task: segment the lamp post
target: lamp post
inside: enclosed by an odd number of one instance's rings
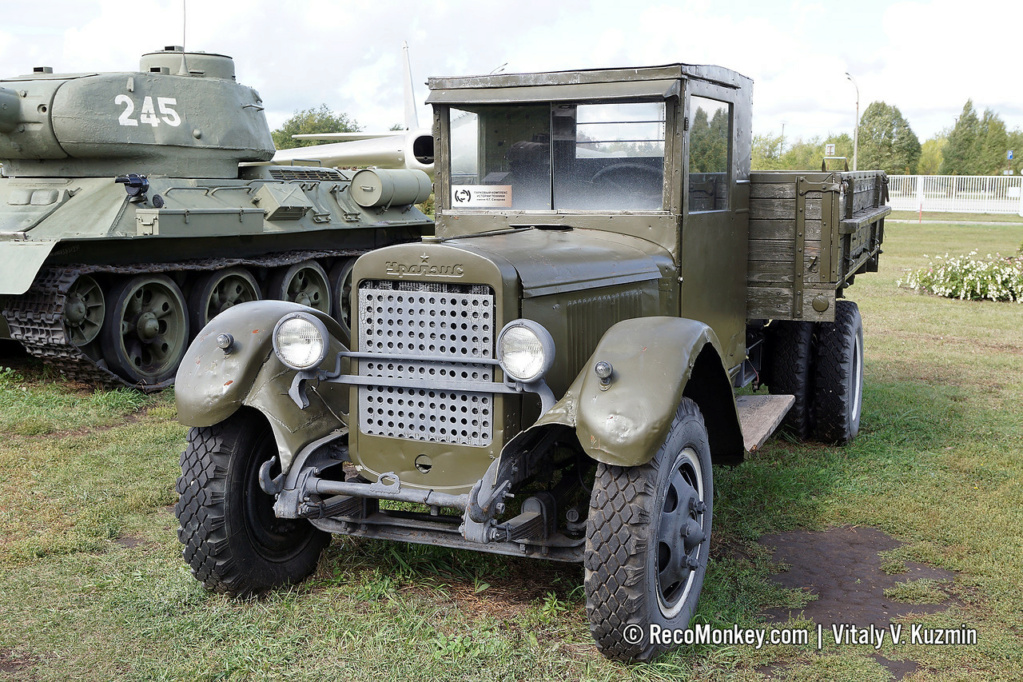
[[[858,149],[858,137],[859,115],[859,92],[857,83],[850,74],[846,72],[847,79],[852,82],[856,90],[856,118],[854,132],[854,149],[853,170],[857,171]]]

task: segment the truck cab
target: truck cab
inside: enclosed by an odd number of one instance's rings
[[[713,466],[739,464],[784,418],[831,443],[848,441],[858,428],[862,378],[862,329],[855,306],[838,300],[856,273],[875,268],[883,232],[883,174],[751,173],[751,80],[721,67],[676,64],[655,67],[430,79],[437,169],[435,236],[370,252],[358,259],[352,274],[350,348],[329,317],[289,304],[238,306],[212,321],[189,350],[177,379],[179,418],[193,427],[178,486],[182,542],[196,576],[212,588],[243,595],[305,577],[313,568],[327,532],[583,563],[590,629],[602,653],[619,660],[649,660],[666,648],[648,635],[652,627],[685,628],[694,613],[707,566],[713,513]],[[209,518],[234,518],[224,509],[198,509],[210,484],[193,475],[211,462],[223,469],[224,501],[262,498],[265,511],[236,518],[280,540],[271,552],[241,538],[218,543]],[[766,379],[771,395],[735,397],[735,390]],[[274,557],[279,549],[292,558],[286,571]],[[211,555],[231,570],[208,572]],[[238,573],[240,555],[251,569]]]

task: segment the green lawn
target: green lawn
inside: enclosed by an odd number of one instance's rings
[[[921,218],[926,221],[973,222],[999,222],[1023,224],[1023,217],[1016,214],[995,214],[932,212],[925,212],[921,215],[916,211],[893,211],[889,217],[896,220],[911,220],[916,221]]]
[[[588,634],[578,567],[371,541],[335,539],[311,581],[257,600],[237,601],[205,592],[181,560],[171,505],[185,429],[176,422],[172,392],[149,398],[122,391],[96,393],[62,381],[32,361],[19,360],[0,376],[0,630],[0,677],[31,680],[105,679],[741,679],[852,680],[889,679],[869,647],[698,647],[679,651],[651,665],[624,666],[607,662],[597,653]],[[980,642],[970,647],[905,646],[881,651],[889,659],[910,658],[921,665],[920,679],[1009,680],[1023,671],[1023,410],[1023,307],[1011,304],[961,302],[924,296],[894,286],[904,272],[927,264],[922,254],[1014,251],[1023,239],[1023,225],[987,226],[890,224],[880,274],[860,276],[848,294],[860,304],[866,330],[866,388],[860,437],[845,449],[774,439],[741,467],[717,470],[714,552],[697,619],[725,627],[763,623],[763,608],[804,605],[808,595],[777,588],[767,577],[773,565],[756,540],[767,532],[848,524],[876,526],[907,544],[886,556],[886,562],[920,561],[957,572],[953,586],[915,585],[891,596],[911,601],[945,590],[952,597],[948,611],[912,619],[932,626],[978,628]]]

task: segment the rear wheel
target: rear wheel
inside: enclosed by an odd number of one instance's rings
[[[812,435],[815,421],[814,402],[816,339],[817,326],[813,323],[802,321],[773,321],[766,329],[768,337],[767,382],[770,393],[776,395],[794,395],[795,401],[782,423],[782,428],[799,439],[806,439]]]
[[[120,282],[111,289],[102,333],[103,355],[112,370],[132,383],[152,385],[173,379],[187,346],[189,328],[185,301],[180,288],[166,275],[140,275]]]
[[[862,401],[863,377],[863,331],[861,318],[856,302],[841,300],[836,303],[835,322],[820,324],[816,366],[815,408],[816,414],[816,438],[822,442],[843,444],[849,442],[858,434]]]
[[[670,629],[686,629],[695,611],[707,568],[712,522],[713,485],[709,443],[702,415],[693,401],[683,398],[663,445],[648,464],[630,468],[598,464],[587,522],[585,565],[586,607],[592,634],[604,656],[618,661],[649,660],[670,648],[650,641],[651,624]]]
[[[253,594],[302,580],[312,573],[330,536],[303,520],[277,518],[273,510],[274,499],[259,487],[259,467],[278,452],[268,421],[256,412],[243,410],[217,425],[190,429],[187,448],[181,455],[182,474],[175,486],[180,497],[174,509],[179,522],[178,538],[184,546],[183,556],[197,579],[210,589],[238,596]]]

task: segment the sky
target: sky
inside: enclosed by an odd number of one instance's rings
[[[409,44],[420,124],[430,126],[426,77],[685,63],[722,65],[754,79],[753,133],[785,136],[787,141],[854,131],[858,85],[860,112],[877,99],[898,107],[922,142],[953,125],[968,98],[979,112],[988,107],[1000,115],[1009,129],[1023,128],[1023,52],[1015,34],[1023,20],[1021,0],[909,0],[893,2],[740,1],[658,2],[607,0],[519,0],[512,2],[441,0],[355,2],[330,0],[152,0],[134,5],[120,0],[47,0],[43,2],[4,2],[0,27],[0,73],[4,77],[28,73],[35,66],[52,66],[55,72],[137,71],[140,54],[184,43],[188,50],[232,55],[238,81],[255,88],[263,98],[270,128],[277,128],[295,112],[324,104],[355,119],[364,130],[378,132],[403,122],[401,47]]]

